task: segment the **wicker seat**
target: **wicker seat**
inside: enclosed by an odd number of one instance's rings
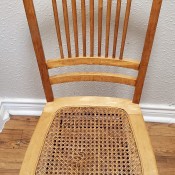
[[[94,0],[84,1],[86,0],[71,0],[72,10],[72,21],[74,30],[75,56],[72,56],[72,51],[70,38],[68,8],[66,0],[59,1],[63,8],[63,13],[67,47],[67,58],[65,58],[65,53],[63,52],[62,35],[60,27],[57,4],[56,0],[52,0],[53,11],[61,59],[50,59],[46,61],[34,7],[33,0],[23,0],[38,64],[45,94],[47,102],[32,137],[21,168],[20,175],[103,175],[158,175],[155,158],[139,105],[140,100],[155,33],[162,2],[162,0],[153,0],[141,61],[134,61],[123,58],[131,6],[131,0],[127,0],[120,52],[118,59],[116,56],[116,51],[121,5],[121,0],[117,0],[117,3],[111,0],[107,0],[106,22],[105,49],[105,57],[101,55],[102,45],[102,26],[103,0],[98,0],[98,56],[94,56]],[[88,96],[76,97],[54,98],[52,89],[52,85],[61,83],[74,82],[78,81],[95,81],[119,83],[135,87],[134,95],[132,101],[127,99],[106,97],[95,97]],[[75,65],[93,65],[114,66],[138,71],[137,78],[132,76],[108,73],[94,72],[69,73],[50,76],[48,69],[58,68],[65,66],[73,66]],[[113,50],[111,58],[109,55],[109,39],[112,2],[116,4],[116,11],[114,31]],[[78,37],[79,33],[77,21],[77,2],[81,2],[82,32],[82,46],[83,56],[78,55],[80,46]],[[87,45],[86,36],[86,14],[87,12],[86,5],[89,1],[90,27],[90,55],[88,56],[86,50]]]
[[[129,100],[105,97],[67,97],[56,99],[52,102],[47,103],[37,125],[31,140],[24,159],[20,174],[20,175],[61,174],[65,175],[74,174],[90,174],[94,175],[98,174],[103,175],[110,174],[125,175],[140,175],[144,174],[149,175],[158,175],[157,171],[155,159],[150,142],[143,118],[138,104],[134,104]]]
[[[40,175],[47,174],[72,174],[76,175],[91,174],[95,175],[100,173],[105,174],[121,174],[138,175],[142,174],[142,168],[139,155],[134,136],[128,116],[128,114],[122,109],[107,107],[65,107],[56,112],[52,123],[47,134],[37,166],[36,170],[36,174]]]

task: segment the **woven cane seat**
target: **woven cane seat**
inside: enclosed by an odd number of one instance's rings
[[[142,168],[139,155],[133,133],[128,116],[125,110],[119,108],[105,107],[64,107],[56,112],[52,123],[45,139],[37,165],[35,175],[55,174],[62,175],[142,175]]]

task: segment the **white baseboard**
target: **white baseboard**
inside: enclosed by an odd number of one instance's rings
[[[145,121],[148,122],[167,123],[175,123],[175,107],[172,107],[164,105],[154,105],[144,104],[139,105],[141,106],[142,113]]]
[[[46,101],[44,100],[40,100],[22,99],[14,99],[12,100],[6,100],[1,102],[0,111],[0,132],[1,132],[3,128],[5,123],[9,120],[11,115],[31,116],[40,116],[44,107],[44,106],[46,103]]]
[[[11,100],[1,101],[0,112],[0,132],[1,132],[3,128],[5,123],[10,119],[10,115],[14,115],[31,116],[40,116],[46,102],[45,100],[39,100],[21,99],[15,99]],[[141,106],[142,111],[145,121],[149,122],[168,123],[175,123],[175,107],[172,107],[160,105],[143,104],[139,105]]]

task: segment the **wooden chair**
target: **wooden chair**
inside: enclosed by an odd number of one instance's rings
[[[101,51],[102,35],[102,15],[104,12],[103,7],[104,3],[103,0],[98,0],[98,56],[94,56],[94,0],[84,1],[86,0],[71,0],[72,10],[71,8],[74,32],[75,52],[75,56],[72,55],[69,26],[68,9],[66,0],[62,0],[62,4],[65,28],[66,40],[67,44],[68,58],[64,56],[57,5],[56,0],[52,0],[55,23],[61,59],[50,60],[46,61],[39,30],[34,7],[33,0],[23,0],[38,64],[46,98],[48,102],[45,107],[34,132],[28,148],[21,168],[20,175],[45,175],[43,174],[75,175],[158,175],[155,158],[139,105],[141,95],[148,64],[152,48],[155,33],[162,2],[162,0],[153,0],[141,61],[125,60],[123,56],[132,0],[127,0],[120,53],[118,59],[116,56],[116,49],[121,7],[121,0],[117,0],[113,48],[112,56],[109,58],[109,40],[112,0],[104,1],[107,2],[105,44],[105,57],[102,57]],[[74,82],[77,81],[97,81],[119,83],[134,86],[135,90],[133,100],[122,99],[107,97],[70,97],[54,99],[51,85],[60,83]],[[49,76],[48,69],[56,68],[64,66],[71,66],[73,65],[99,65],[114,66],[131,69],[138,71],[138,77],[134,77],[118,74],[89,72],[60,74],[62,75]],[[81,3],[82,35],[82,41],[83,57],[78,54],[80,49],[78,37],[79,31],[77,25],[77,3]],[[86,35],[86,13],[88,13],[85,3],[89,3],[90,25],[90,56],[86,51],[87,46]]]

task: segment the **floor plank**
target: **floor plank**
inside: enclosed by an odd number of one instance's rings
[[[25,152],[29,143],[34,130],[38,120],[38,117],[30,116],[12,116],[10,121],[8,121],[2,133],[0,133],[0,175],[18,175],[21,164],[25,154]],[[156,157],[158,167],[160,175],[175,175],[175,124],[170,124],[150,123],[146,123],[150,136],[151,140]]]
[[[163,136],[175,136],[175,124],[168,124],[152,123],[147,123],[147,127],[149,131],[149,135],[152,136],[158,136],[156,135]]]
[[[21,130],[29,129],[34,130],[34,129],[39,118],[40,117],[30,116],[14,116],[12,117],[11,117],[10,121],[5,125],[5,129],[23,129]]]
[[[175,135],[174,137],[172,136],[161,136],[155,135],[157,136],[151,136],[151,143],[152,143],[155,154],[158,155],[169,157],[171,157],[173,154],[175,157]]]
[[[0,148],[7,149],[5,148],[15,149],[13,148],[18,148],[19,146],[19,145],[23,131],[24,130],[17,129],[13,130],[15,129],[6,129],[1,133],[0,138]]]

